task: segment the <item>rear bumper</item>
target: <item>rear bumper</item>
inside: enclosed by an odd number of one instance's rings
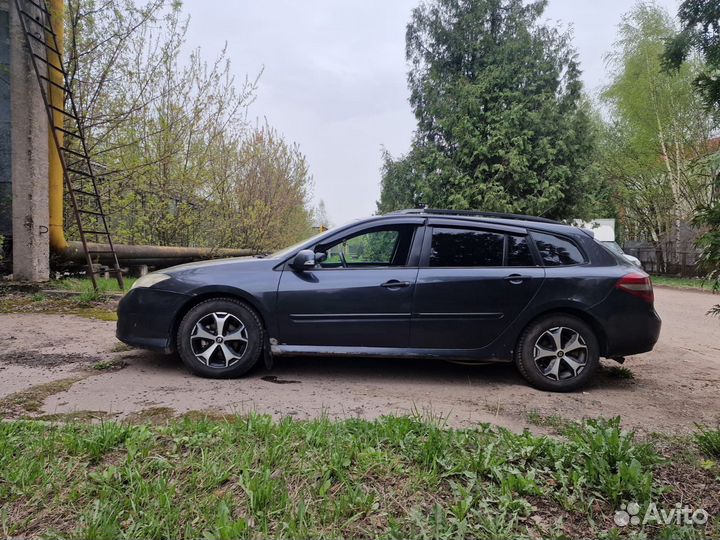
[[[122,298],[118,306],[118,318],[116,330],[116,337],[121,341],[131,346],[166,353],[174,352],[172,335],[177,314],[185,302],[190,298],[186,295],[149,288],[138,288],[132,290]]]
[[[615,305],[611,313],[594,313],[599,320],[604,321],[603,327],[606,339],[604,357],[618,357],[644,353],[652,350],[659,338],[662,323],[660,317],[652,306],[638,299],[630,298],[631,305],[619,307]]]

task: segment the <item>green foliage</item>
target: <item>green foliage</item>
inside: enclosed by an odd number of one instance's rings
[[[342,251],[348,264],[359,263],[377,263],[388,264],[391,262],[399,236],[398,231],[375,231],[352,238],[334,247],[328,254],[327,263],[343,263],[338,252]]]
[[[695,441],[706,455],[716,458],[720,458],[720,429],[710,429],[703,426],[697,426],[698,430],[695,436]]]
[[[408,76],[412,104],[418,124],[410,153],[397,160],[384,153],[382,193],[377,207],[382,212],[421,203],[439,207],[511,211],[565,218],[586,212],[593,192],[593,184],[587,174],[593,151],[593,124],[583,99],[579,68],[569,35],[541,22],[546,1],[525,3],[520,0],[432,0],[415,9],[407,29],[406,54],[411,67]]]
[[[667,45],[664,55],[664,66],[673,72],[681,69],[683,64],[695,51],[704,61],[695,74],[694,83],[708,108],[716,114],[720,114],[720,4],[714,0],[686,0],[679,6],[678,17],[681,22],[681,30]],[[715,145],[713,154],[704,160],[712,169],[711,200],[700,203],[694,223],[706,230],[696,242],[702,252],[699,262],[699,268],[710,282],[714,291],[720,290],[720,204],[720,186],[717,181],[720,177],[720,153]],[[716,305],[710,313],[720,316],[720,305]]]
[[[664,63],[667,68],[677,70],[685,62],[692,52],[696,52],[704,58],[705,64],[704,68],[696,74],[694,82],[708,107],[720,113],[720,4],[715,0],[686,0],[679,6],[678,17],[681,22],[681,30],[673,39],[668,42],[664,55]]]
[[[181,3],[168,0],[101,2],[93,0],[66,0],[66,63],[96,173],[101,177],[100,186],[105,210],[116,241],[125,243],[247,248],[264,252],[308,237],[310,230],[309,192],[312,181],[303,154],[268,125],[250,126],[247,121],[248,107],[254,99],[257,79],[235,80],[226,49],[209,62],[195,49],[186,57],[182,56],[189,20],[183,12]],[[77,236],[68,203],[66,215],[69,237]],[[71,147],[78,142],[69,136],[65,142]]]
[[[49,288],[73,291],[84,293],[85,292],[92,292],[94,289],[90,278],[63,278],[51,281]],[[98,288],[100,293],[107,293],[120,292],[119,284],[115,278],[107,278],[97,277]],[[125,290],[128,291],[137,279],[133,277],[124,276]]]
[[[602,179],[610,186],[613,201],[619,209],[619,216],[629,237],[654,241],[659,246],[669,240],[677,240],[680,222],[689,222],[698,206],[708,203],[712,196],[712,182],[719,169],[711,155],[712,149],[707,143],[717,125],[714,118],[704,110],[693,88],[694,76],[703,66],[696,60],[685,62],[675,72],[663,72],[660,58],[666,42],[676,34],[672,19],[662,8],[652,4],[638,4],[624,17],[614,49],[608,57],[613,77],[602,97],[610,115],[601,139],[598,164]],[[675,255],[662,252],[665,261]]]
[[[561,537],[564,519],[572,520],[574,536],[595,537],[607,530],[618,500],[645,502],[660,489],[652,474],[659,460],[651,449],[620,429],[618,420],[587,422],[569,427],[563,440],[481,426],[475,429],[454,430],[410,417],[384,417],[372,422],[357,419],[337,422],[325,418],[303,422],[285,419],[276,423],[266,416],[251,415],[246,417],[175,419],[161,425],[79,424],[52,425],[36,422],[0,422],[0,499],[3,505],[0,521],[4,535],[99,538],[194,537],[219,538],[290,537],[490,538]],[[553,519],[547,523],[547,508],[553,508]]]
[[[682,278],[671,276],[652,276],[652,282],[654,286],[657,285],[677,288],[684,289],[682,288],[697,289],[710,289],[711,287],[708,282],[700,278]]]
[[[635,443],[633,434],[623,432],[620,427],[620,419],[616,418],[607,422],[590,420],[581,426],[573,425],[564,432],[575,447],[574,459],[580,459],[582,463],[584,481],[597,490],[599,494],[617,504],[624,499],[632,499],[641,502],[649,501],[652,494],[652,475],[648,470],[650,466],[658,462],[659,458],[650,445]]]
[[[704,232],[697,240],[697,246],[701,249],[701,253],[698,263],[699,270],[704,274],[711,285],[713,290],[717,292],[720,290],[720,203],[717,198],[714,203],[701,208],[695,220],[695,224],[704,228]],[[720,316],[720,305],[716,305],[709,313]]]
[[[629,368],[622,366],[611,366],[607,371],[608,375],[612,378],[624,380],[631,380],[635,379],[635,375]]]

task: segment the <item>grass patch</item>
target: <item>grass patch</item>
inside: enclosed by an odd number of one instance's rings
[[[606,369],[607,373],[610,377],[614,379],[625,380],[631,380],[635,379],[634,373],[628,368],[623,366],[611,366]]]
[[[704,453],[713,458],[720,458],[720,429],[711,429],[697,425],[698,431],[695,435],[695,441]]]
[[[146,423],[157,424],[166,423],[175,417],[175,410],[168,407],[151,407],[134,413],[129,416],[127,421],[131,423]]]
[[[71,297],[52,297],[40,294],[31,294],[15,291],[0,295],[0,313],[32,313],[55,314],[68,314],[93,319],[112,321],[117,321],[116,302],[103,298],[97,302],[88,300],[89,296],[80,295]]]
[[[110,351],[116,353],[124,352],[128,352],[134,349],[130,346],[122,342],[118,341],[113,347]]]
[[[652,448],[619,429],[619,420],[586,422],[569,427],[564,438],[539,437],[482,426],[476,429],[453,430],[409,417],[385,417],[372,422],[356,419],[335,422],[325,418],[301,422],[289,418],[276,422],[266,416],[252,415],[245,417],[171,419],[161,424],[128,425],[115,423],[50,425],[25,421],[0,423],[0,525],[5,536],[28,536],[118,538],[172,537],[176,538],[349,537],[420,538],[574,537],[621,536],[612,519],[619,500],[634,500],[644,506],[661,491],[655,475],[665,465]],[[661,529],[645,528],[647,537],[660,537]]]
[[[127,363],[122,360],[117,359],[115,360],[110,360],[97,362],[91,367],[95,370],[100,371],[118,371],[127,367]]]
[[[71,377],[36,385],[24,391],[11,394],[0,400],[0,413],[6,416],[27,413],[34,413],[40,411],[45,400],[50,396],[67,390],[74,384],[86,377]]]
[[[651,278],[653,284],[663,286],[678,288],[693,289],[712,290],[712,286],[710,282],[697,278],[684,278],[669,276],[657,276],[653,275]]]
[[[104,411],[82,410],[64,413],[54,413],[33,417],[33,420],[36,420],[50,422],[62,422],[66,423],[79,422],[90,422],[102,420],[110,415]]]
[[[74,315],[86,318],[107,321],[117,321],[117,314],[114,310],[110,310],[102,307],[88,307],[86,308],[80,308],[71,312]]]
[[[537,426],[550,428],[558,433],[562,432],[572,423],[558,415],[551,415],[549,416],[543,415],[537,411],[533,410],[528,412],[526,415],[527,420],[532,424]]]
[[[84,278],[64,278],[51,281],[49,288],[60,289],[94,295],[95,293],[90,279]],[[115,278],[98,278],[98,286],[100,294],[122,292]],[[138,278],[124,277],[125,291],[129,291],[131,287]]]

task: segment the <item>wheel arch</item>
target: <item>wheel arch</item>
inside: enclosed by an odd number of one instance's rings
[[[173,351],[177,351],[177,346],[176,342],[178,330],[181,322],[187,313],[194,307],[205,301],[213,299],[229,299],[243,302],[251,308],[257,315],[267,335],[269,331],[267,315],[261,307],[259,301],[250,294],[245,291],[239,289],[222,287],[217,289],[209,289],[201,291],[189,298],[178,310],[175,314],[172,323],[170,341],[170,346]]]
[[[544,317],[555,315],[569,315],[577,318],[588,324],[593,331],[598,342],[600,350],[598,354],[602,357],[606,356],[608,342],[606,333],[598,320],[586,311],[577,307],[565,306],[559,306],[546,309],[536,314],[523,325],[515,339],[515,343],[514,350],[528,327]]]

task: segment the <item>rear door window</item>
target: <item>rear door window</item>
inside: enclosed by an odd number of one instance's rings
[[[568,239],[545,233],[533,232],[532,236],[545,266],[563,266],[576,265],[584,263],[585,259],[581,251],[573,242]]]
[[[480,267],[503,266],[504,242],[505,235],[486,231],[446,228],[433,228],[430,258],[429,263],[431,267]]]

